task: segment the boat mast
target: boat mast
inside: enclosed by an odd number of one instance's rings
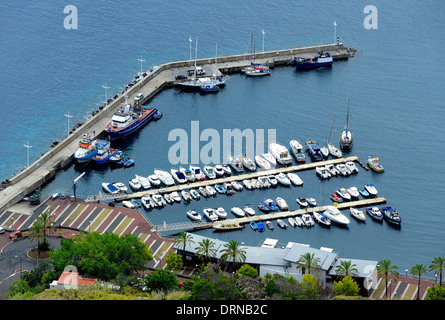
[[[196,75],[197,61],[197,52],[198,40],[198,36],[196,39],[195,54],[195,63],[194,70],[193,81],[197,80],[196,79]]]
[[[335,120],[335,116],[334,114],[333,122],[331,126],[330,134],[328,140],[328,146],[329,144],[331,139],[332,131],[334,126]]]
[[[347,99],[348,103],[347,113],[346,126],[346,130],[348,131],[349,114],[350,100],[349,96]]]

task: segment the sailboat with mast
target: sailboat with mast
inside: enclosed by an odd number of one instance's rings
[[[253,42],[253,33],[251,36],[251,47],[250,62],[250,66],[245,68],[240,71],[244,72],[247,76],[259,76],[270,75],[270,71],[269,67],[264,65],[261,63],[256,63],[254,62],[255,58],[255,45]],[[253,47],[253,55],[252,52],[252,45]]]
[[[330,134],[328,139],[328,143],[327,144],[329,152],[333,157],[337,158],[341,158],[342,156],[342,152],[332,143],[331,142],[331,138],[335,122],[335,116],[334,114],[333,122],[331,126]],[[335,135],[335,131],[334,129],[334,133]]]
[[[348,105],[346,122],[345,129],[341,131],[340,138],[340,145],[341,149],[345,151],[349,151],[352,147],[353,139],[353,135],[350,129],[349,128],[349,113],[350,103],[350,99],[348,96],[347,102],[348,100]]]
[[[194,70],[193,75],[191,80],[178,83],[178,85],[186,89],[197,90],[201,90],[201,88],[211,88],[215,86],[221,87],[225,86],[226,82],[230,77],[221,75],[220,77],[216,77],[216,66],[217,60],[215,56],[215,65],[214,70],[213,77],[203,77],[197,78],[197,69],[198,71],[197,62],[197,57],[198,37],[196,38],[195,53],[195,57]]]

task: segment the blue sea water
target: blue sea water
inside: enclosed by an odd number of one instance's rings
[[[71,192],[71,181],[82,172],[88,172],[78,183],[78,193],[82,196],[97,194],[103,181],[128,181],[136,174],[148,175],[156,168],[171,169],[167,153],[174,143],[167,140],[170,131],[179,128],[190,133],[191,121],[199,121],[200,131],[209,128],[222,133],[223,129],[276,129],[278,142],[287,145],[290,139],[325,141],[335,114],[337,134],[345,124],[347,96],[351,102],[350,124],[355,140],[351,153],[366,161],[367,155],[379,155],[386,170],[382,175],[361,170],[357,176],[319,181],[312,170],[300,174],[305,187],[279,188],[271,190],[245,191],[232,196],[219,196],[187,205],[181,204],[145,213],[153,224],[187,221],[185,210],[224,206],[229,211],[232,206],[250,203],[254,206],[264,198],[283,196],[294,210],[296,196],[313,196],[322,204],[330,203],[329,194],[341,187],[374,183],[390,205],[398,209],[403,219],[403,226],[399,229],[372,221],[360,223],[352,219],[349,228],[276,229],[260,234],[249,229],[227,233],[216,233],[211,230],[199,231],[205,235],[225,240],[236,239],[248,245],[256,245],[267,237],[277,239],[284,244],[290,241],[333,248],[344,257],[378,260],[391,259],[402,271],[417,263],[429,264],[433,257],[445,254],[445,218],[443,214],[445,139],[443,124],[445,120],[443,78],[445,67],[441,60],[445,47],[443,38],[445,23],[441,14],[445,5],[439,1],[372,2],[378,10],[378,29],[364,29],[363,21],[367,15],[362,11],[369,1],[340,1],[318,2],[316,12],[312,2],[276,1],[225,1],[221,2],[133,1],[123,3],[107,1],[72,1],[78,10],[78,30],[64,29],[64,4],[54,1],[31,3],[24,1],[1,1],[0,6],[0,37],[1,97],[3,157],[0,163],[0,180],[6,179],[26,165],[26,150],[22,145],[29,142],[31,162],[47,151],[53,141],[62,139],[67,133],[67,113],[71,114],[70,125],[83,121],[105,101],[103,85],[109,85],[108,96],[120,93],[123,87],[137,75],[141,66],[138,60],[142,55],[144,71],[165,62],[189,59],[189,37],[199,37],[198,57],[213,57],[218,45],[218,56],[249,53],[251,33],[254,37],[256,51],[262,51],[261,28],[265,30],[265,51],[334,42],[334,19],[337,23],[336,33],[344,44],[359,50],[353,58],[335,63],[332,69],[301,73],[290,67],[275,68],[270,77],[253,79],[233,74],[226,87],[216,95],[203,95],[171,89],[163,91],[148,104],[163,110],[164,117],[114,145],[137,158],[134,167],[123,169],[72,166],[62,172],[42,190],[46,196],[56,191]]]

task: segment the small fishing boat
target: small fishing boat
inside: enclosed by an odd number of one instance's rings
[[[186,177],[188,182],[194,182],[195,180],[195,176],[191,170],[190,169],[181,167],[180,170],[181,171],[183,172]]]
[[[181,191],[181,195],[186,202],[190,202],[192,199],[192,197],[188,189],[185,189]]]
[[[228,231],[241,229],[244,227],[239,223],[235,222],[227,223],[219,222],[221,223],[214,223],[212,227],[220,231]]]
[[[141,204],[135,199],[131,199],[130,201],[135,207],[136,208],[140,208],[141,206]]]
[[[307,197],[309,198],[306,198],[307,204],[308,202],[309,207],[315,207],[317,204],[315,198],[311,197]]]
[[[206,190],[210,196],[215,196],[216,194],[216,190],[211,186],[209,185],[205,187]]]
[[[280,210],[284,211],[289,210],[289,207],[286,202],[282,197],[277,197],[276,199],[276,203]]]
[[[358,199],[360,195],[359,191],[358,191],[357,187],[354,186],[349,188],[348,187],[347,191],[350,195],[352,199],[353,198]]]
[[[244,166],[242,161],[242,157],[237,155],[233,156],[230,153],[228,156],[228,163],[232,166],[235,171],[239,172],[243,172],[244,170]]]
[[[129,167],[133,165],[134,165],[135,159],[136,158],[132,157],[130,158],[126,158],[123,164],[124,167]]]
[[[376,172],[383,172],[385,171],[383,166],[382,166],[380,162],[380,158],[378,157],[374,157],[368,156],[367,163],[372,170]]]
[[[296,227],[296,223],[294,218],[293,217],[289,217],[288,220],[289,224],[293,227]]]
[[[161,182],[158,177],[157,175],[153,174],[152,174],[147,177],[151,185],[152,184],[154,186],[160,186]]]
[[[271,187],[271,183],[270,183],[268,178],[266,177],[268,176],[261,176],[257,179],[261,185],[261,188],[269,188]]]
[[[361,189],[360,191],[359,189],[359,193],[365,198],[369,197],[370,196],[369,192],[365,189]]]
[[[323,226],[329,227],[331,224],[331,223],[330,219],[329,219],[320,212],[322,211],[314,211],[313,213],[314,219],[316,222]]]
[[[198,200],[200,200],[200,194],[194,189],[190,189],[189,192],[193,199]]]
[[[204,209],[203,210],[203,211],[205,215],[209,220],[214,221],[218,220],[218,216],[215,211],[214,209],[210,208],[206,208]]]
[[[260,222],[256,225],[258,225],[258,231],[262,232],[265,231],[265,227],[263,222]]]
[[[291,151],[294,155],[298,163],[304,163],[306,160],[306,156],[305,156],[302,144],[297,140],[296,141],[295,139],[290,141],[290,147]]]
[[[207,84],[204,84],[199,87],[201,92],[204,93],[215,93],[219,92],[220,89],[217,84],[211,83]]]
[[[265,205],[272,211],[278,211],[279,209],[278,207],[272,199],[264,199],[263,201],[264,205]]]
[[[103,189],[109,193],[115,194],[119,193],[119,189],[111,183],[102,183],[102,185]]]
[[[172,168],[170,172],[173,178],[177,183],[182,184],[187,183],[188,180],[187,179],[183,171]]]
[[[313,224],[315,224],[313,219],[310,214],[306,213],[304,214],[303,214],[301,218],[302,218],[303,221],[306,226],[311,227],[315,225]]]
[[[156,204],[156,205],[160,207],[164,207],[166,204],[166,202],[164,198],[161,194],[154,194],[151,196],[153,200]]]
[[[374,184],[365,184],[364,187],[367,192],[368,190],[369,195],[371,196],[375,196],[379,193],[378,192]]]
[[[254,216],[256,214],[254,209],[249,205],[251,204],[246,204],[244,207],[244,211],[247,215],[252,216]]]
[[[287,176],[292,183],[297,186],[299,186],[303,185],[304,182],[303,181],[296,173],[289,172],[288,174],[287,172]]]
[[[218,216],[218,218],[225,219],[227,217],[227,213],[223,207],[218,207],[215,211],[215,212]]]
[[[245,187],[249,190],[253,190],[254,188],[253,184],[252,183],[251,179],[246,179],[242,181]]]
[[[335,202],[339,203],[343,202],[343,198],[336,193],[332,193],[330,196],[331,200]]]
[[[132,209],[136,208],[135,207],[135,205],[130,201],[124,200],[126,201],[122,201],[122,204],[126,207]]]
[[[226,190],[225,189],[222,185],[218,184],[217,183],[214,187],[218,193],[223,194],[225,194]]]
[[[208,198],[210,196],[206,189],[204,188],[206,187],[201,186],[198,189],[198,193],[199,191],[200,195],[206,198]]]
[[[231,210],[231,212],[235,215],[239,217],[244,217],[245,215],[245,213],[241,208],[237,207],[232,207]]]
[[[289,179],[286,174],[285,174],[281,172],[282,173],[279,173],[276,177],[279,183],[280,183],[285,186],[290,186],[291,184],[290,180]]]
[[[351,196],[346,189],[346,188],[341,187],[343,188],[341,188],[337,190],[336,191],[337,194],[345,201],[349,201],[351,200]]]
[[[255,162],[253,160],[246,156],[242,156],[242,162],[245,168],[249,171],[256,171],[256,167],[257,169]]]
[[[309,205],[306,199],[304,198],[298,197],[297,199],[296,197],[296,201],[300,206],[301,207],[307,207]]]
[[[288,165],[292,163],[292,158],[289,153],[288,149],[284,146],[277,143],[271,143],[269,146],[270,153],[274,156],[277,162],[283,165]]]
[[[272,222],[270,221],[266,221],[266,225],[269,230],[274,230],[274,226]]]
[[[275,167],[277,163],[276,164],[276,160],[275,157],[270,153],[265,153],[261,154],[261,156],[262,157],[269,162],[271,166]]]
[[[230,176],[232,173],[232,171],[228,165],[223,165],[224,174]]]
[[[374,206],[375,207],[368,207],[367,206],[366,211],[370,217],[378,221],[382,221],[383,219],[383,214],[380,210],[379,208]]]
[[[129,185],[132,189],[136,191],[141,189],[142,186],[140,182],[137,178],[134,178],[129,181]]]
[[[347,225],[350,223],[349,219],[345,216],[334,206],[327,206],[326,210],[324,211],[323,212],[324,217],[325,216],[333,222],[337,223],[341,225]]]
[[[56,193],[53,193],[51,197],[52,199],[53,200],[54,200],[60,196],[59,192],[54,192]]]
[[[316,173],[320,178],[325,179],[329,179],[331,176],[330,172],[327,170],[325,166],[317,166],[316,169]]]
[[[349,176],[351,173],[347,167],[346,168],[345,164],[338,164],[335,166],[338,171],[339,171],[342,176]]]
[[[156,207],[156,205],[153,200],[152,200],[150,196],[146,195],[148,196],[143,196],[141,199],[142,207],[143,205],[146,209],[150,210]]]
[[[328,170],[331,175],[332,176],[336,176],[340,174],[340,171],[332,164],[329,164],[325,165],[326,170]]]
[[[226,182],[223,184],[223,188],[226,190],[226,194],[229,195],[235,194],[236,192],[233,187],[231,183],[227,182]]]
[[[270,182],[272,187],[276,187],[278,184],[278,180],[276,176],[274,175],[268,175],[267,177],[269,181]]]
[[[194,210],[188,210],[186,213],[186,215],[190,218],[195,221],[201,221],[202,218],[200,214]]]
[[[126,159],[128,159],[129,158],[125,158],[124,155],[123,151],[119,150],[112,156],[111,156],[109,160],[112,162],[117,162],[118,165],[122,165],[124,164]]]
[[[192,164],[189,168],[194,175],[196,179],[200,181],[205,180],[205,174],[202,172],[200,167],[198,166],[192,166]]]
[[[366,221],[366,217],[363,211],[360,210],[353,207],[351,207],[350,210],[351,215],[358,220],[362,221]]]
[[[255,231],[258,230],[258,225],[252,220],[251,219],[250,224],[251,228]]]
[[[265,68],[259,67],[254,67],[253,69],[245,70],[245,72],[244,72],[246,76],[256,77],[259,76],[265,76],[270,75],[270,70]]]
[[[143,189],[147,189],[151,188],[151,185],[149,179],[147,177],[136,175],[136,178],[139,182]]]
[[[124,193],[128,191],[128,188],[124,185],[126,184],[119,182],[114,183],[113,184],[117,189],[118,187],[119,192],[120,192]]]
[[[29,196],[28,200],[31,205],[35,205],[40,203],[41,195],[41,193],[39,192],[34,192],[33,194]]]
[[[215,168],[211,166],[207,165],[203,167],[203,170],[206,176],[210,179],[214,179],[218,176],[217,175],[215,171]]]
[[[168,204],[173,204],[175,202],[172,197],[170,193],[165,193],[163,196],[165,200]]]
[[[297,226],[301,227],[305,225],[301,217],[297,216],[295,217],[294,218],[295,222]]]
[[[270,170],[271,168],[271,164],[267,160],[262,157],[258,155],[255,155],[255,161],[258,167],[261,168],[265,170]]]
[[[325,147],[320,147],[320,151],[324,159],[327,159],[329,156],[329,150],[327,146],[323,146]]]
[[[281,219],[277,219],[277,223],[279,227],[284,229],[287,228],[288,225],[282,220]]]
[[[388,207],[384,207],[379,210],[383,213],[383,214],[386,221],[397,226],[400,226],[402,221],[401,217],[395,209],[389,206]]]
[[[234,190],[235,189],[237,191],[241,191],[243,190],[243,186],[237,181],[232,181],[231,184]]]
[[[349,161],[345,163],[346,168],[352,173],[350,174],[358,173],[359,171],[359,170],[353,161]]]
[[[225,169],[224,171],[223,165],[215,165],[214,170],[215,174],[219,177],[223,176],[225,173]]]
[[[297,70],[308,70],[325,67],[332,67],[333,61],[333,57],[331,56],[329,52],[326,52],[320,51],[312,58],[295,57],[294,59]]]
[[[174,180],[172,176],[169,172],[162,170],[158,169],[154,169],[154,174],[158,177],[161,182],[167,186],[172,186],[175,184]]]
[[[96,155],[98,150],[97,151],[96,143],[97,145],[97,140],[91,140],[86,133],[83,137],[79,142],[78,145],[78,149],[75,151],[74,156],[74,160],[75,158],[78,163],[84,163],[88,162]]]
[[[111,157],[115,155],[119,150],[114,148],[110,148],[110,142],[105,140],[98,140],[96,145],[97,147],[97,152],[92,158],[96,163],[97,164],[104,164],[108,162],[110,158]]]
[[[268,213],[272,210],[271,209],[263,203],[259,203],[258,205],[258,209],[263,212]]]

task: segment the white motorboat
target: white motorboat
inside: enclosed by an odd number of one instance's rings
[[[364,187],[368,192],[371,196],[375,196],[379,193],[378,192],[374,184],[365,184]]]
[[[320,147],[320,151],[323,157],[323,158],[327,159],[329,156],[329,151],[328,147],[324,146],[326,147]]]
[[[289,179],[286,174],[282,173],[279,173],[276,177],[278,182],[282,184],[282,185],[289,186],[291,185],[291,183]]]
[[[149,210],[155,208],[156,206],[156,205],[153,200],[152,200],[150,196],[146,195],[148,196],[144,196],[141,198],[141,202],[144,207]]]
[[[129,181],[129,183],[130,187],[134,190],[136,191],[141,189],[142,186],[140,182],[137,178],[134,178]]]
[[[114,183],[113,184],[117,189],[118,187],[119,192],[123,192],[124,193],[128,191],[128,188],[124,185],[126,184],[119,182]]]
[[[214,170],[215,174],[220,177],[224,175],[225,173],[224,167],[221,165],[215,165]]]
[[[276,203],[277,205],[280,209],[280,210],[284,211],[289,210],[289,207],[286,201],[281,197],[277,197],[276,199]]]
[[[288,220],[289,224],[293,227],[296,227],[296,223],[294,218],[293,217],[289,217]]]
[[[317,204],[315,198],[311,197],[307,197],[306,200],[309,206],[311,207],[315,207]]]
[[[349,201],[351,200],[351,196],[347,190],[348,189],[341,187],[343,188],[341,188],[337,190],[336,191],[337,194],[345,201]]]
[[[214,167],[212,166],[207,165],[203,167],[203,170],[206,176],[210,179],[215,179],[217,175]]]
[[[168,204],[171,204],[175,202],[172,197],[170,193],[165,193],[163,196],[165,200]]]
[[[247,215],[252,216],[254,216],[256,213],[254,209],[249,205],[251,204],[246,204],[244,207],[244,211]]]
[[[298,162],[302,163],[306,161],[306,158],[302,144],[297,140],[296,141],[295,139],[290,141],[290,147],[291,151],[294,155],[297,161]]]
[[[230,166],[226,165],[221,166],[223,167],[224,173],[225,174],[229,176],[232,174],[232,170],[231,170]]]
[[[306,226],[311,227],[315,225],[313,224],[315,224],[313,219],[310,214],[306,213],[304,214],[303,214],[301,218],[302,218],[303,221]]]
[[[282,145],[276,143],[272,143],[269,145],[270,153],[276,158],[277,162],[283,165],[288,165],[292,163],[292,158],[289,153],[288,149]]]
[[[255,161],[258,167],[261,168],[265,170],[270,170],[271,168],[271,164],[267,160],[262,157],[258,155],[255,155]]]
[[[301,217],[297,216],[295,217],[294,218],[295,222],[297,226],[301,227],[305,225]]]
[[[307,207],[309,205],[306,199],[304,198],[298,197],[297,199],[296,197],[296,202],[302,207]]]
[[[153,174],[152,174],[148,176],[148,179],[150,183],[154,186],[160,186],[161,182],[158,177],[157,175]]]
[[[174,201],[179,203],[180,201],[181,203],[181,198],[178,192],[176,191],[175,191],[171,193],[171,195]]]
[[[223,207],[218,207],[215,211],[215,212],[219,218],[224,219],[227,217],[227,213]]]
[[[270,153],[265,153],[261,154],[261,156],[262,157],[269,162],[271,166],[275,167],[277,163],[276,164],[276,160],[275,157]]]
[[[341,158],[342,156],[342,152],[336,147],[332,144],[328,144],[328,148],[329,152],[331,155],[332,156],[336,158]]]
[[[140,183],[143,189],[147,189],[151,188],[151,185],[149,179],[147,177],[136,175],[136,180],[137,178]]]
[[[215,196],[216,194],[216,190],[211,186],[209,185],[205,187],[206,190],[210,196]]]
[[[315,211],[313,212],[314,218],[314,220],[318,222],[320,224],[325,226],[329,226],[331,225],[331,221],[319,211]]]
[[[256,165],[254,161],[248,157],[246,156],[242,156],[242,162],[245,168],[249,171],[255,171],[256,169]]]
[[[238,191],[242,191],[243,190],[243,186],[237,181],[232,181],[231,184],[234,190]]]
[[[204,209],[203,210],[203,211],[205,215],[209,220],[214,221],[218,220],[218,216],[215,211],[214,209],[210,208],[206,208]]]
[[[281,219],[277,219],[277,223],[279,227],[284,229],[287,228],[288,225],[282,220]]]
[[[195,176],[191,170],[190,169],[181,167],[180,170],[183,172],[186,177],[188,182],[194,182],[195,180]]]
[[[232,166],[235,171],[239,172],[243,172],[244,170],[244,166],[242,161],[242,157],[238,155],[233,156],[230,154],[229,154],[227,159],[229,164]]]
[[[115,194],[119,193],[119,189],[111,183],[102,183],[102,185],[103,189],[109,193]]]
[[[254,69],[249,69],[244,72],[246,76],[256,77],[259,76],[265,76],[270,75],[270,70],[265,68],[252,68]]]
[[[332,164],[328,164],[324,166],[326,167],[325,168],[330,172],[331,176],[336,176],[340,174],[340,171]]]
[[[200,195],[206,198],[209,197],[209,193],[206,191],[205,187],[201,186],[198,189],[198,193],[199,191]]]
[[[351,206],[350,211],[351,215],[355,218],[361,221],[366,221],[366,217],[363,211],[360,210],[356,208],[352,207]]]
[[[161,182],[167,186],[171,186],[175,184],[174,180],[172,176],[169,172],[163,170],[157,169],[155,169],[154,172]]]
[[[181,190],[181,195],[186,202],[190,202],[192,199],[192,197],[189,191],[187,190],[189,189],[183,189],[185,190]]]
[[[316,173],[320,178],[325,179],[329,179],[331,176],[330,172],[327,170],[325,166],[317,166],[316,169]]]
[[[262,176],[258,177],[258,180],[261,185],[261,188],[269,188],[271,187],[271,183],[270,183],[268,178],[266,177],[268,176]]]
[[[303,180],[295,173],[290,172],[286,174],[289,179],[294,185],[299,186],[303,185]]]
[[[345,163],[346,168],[352,173],[352,174],[360,172],[359,171],[359,170],[353,161],[349,161]]]
[[[151,196],[153,200],[156,204],[158,206],[162,207],[166,205],[166,201],[165,200],[161,194],[154,194]]]
[[[202,218],[201,215],[194,210],[188,210],[186,213],[186,215],[192,219],[192,220],[197,221],[201,221]]]
[[[173,178],[177,183],[182,184],[187,183],[188,180],[187,179],[182,171],[175,169],[172,168],[170,172]]]
[[[200,199],[200,194],[194,189],[190,189],[189,192],[193,199],[198,200]]]
[[[126,201],[122,201],[122,204],[126,207],[132,209],[134,209],[136,206],[130,201],[124,200]]]
[[[359,192],[357,188],[357,187],[354,186],[349,188],[348,187],[347,191],[350,195],[353,198],[357,198],[355,199],[359,198],[360,193]]]
[[[237,207],[233,207],[232,209],[231,207],[231,212],[235,215],[240,217],[244,217],[245,215],[245,213],[241,208]]]
[[[268,175],[267,177],[272,186],[274,187],[278,185],[278,180],[276,176],[274,175]]]
[[[191,170],[196,179],[200,181],[205,180],[205,175],[199,166],[194,166],[190,165],[189,169]]]
[[[245,186],[248,190],[250,190],[254,189],[254,187],[252,183],[251,179],[246,179],[242,181]]]
[[[340,173],[341,175],[345,176],[349,176],[351,174],[349,170],[345,165],[345,164],[340,163],[342,164],[336,164],[336,168]]]
[[[350,223],[349,219],[345,216],[334,206],[328,206],[324,212],[323,213],[324,217],[325,216],[332,221],[342,225],[347,225]]]

